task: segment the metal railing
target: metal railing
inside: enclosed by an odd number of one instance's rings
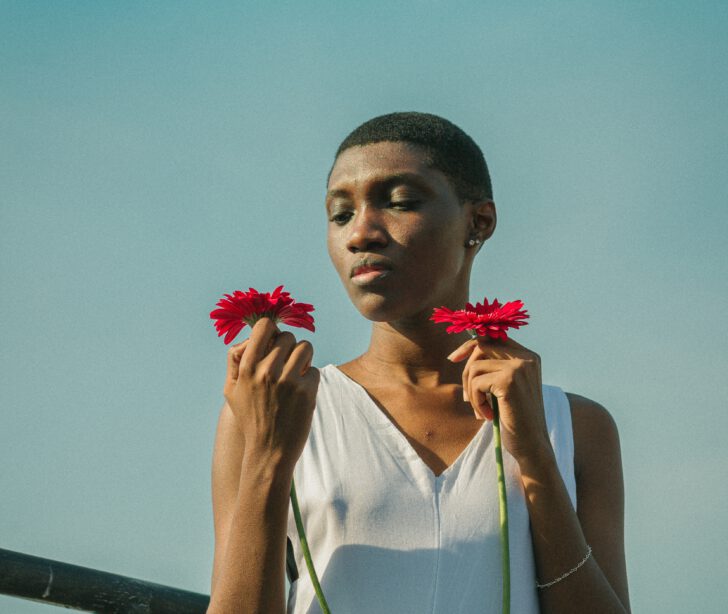
[[[209,596],[84,567],[7,550],[0,548],[0,594],[8,595],[69,608],[107,614],[204,614],[209,604]]]

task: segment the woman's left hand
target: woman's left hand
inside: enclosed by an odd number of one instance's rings
[[[527,456],[540,453],[551,449],[545,419],[541,386],[541,368],[539,355],[510,339],[505,340],[480,337],[466,342],[447,357],[454,363],[467,359],[462,376],[464,401],[470,401],[477,418],[493,420],[493,409],[487,395],[491,395],[497,398],[502,437],[505,447],[519,462]]]

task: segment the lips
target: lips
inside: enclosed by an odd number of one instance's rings
[[[361,266],[354,270],[354,276],[355,276],[370,272],[388,270],[381,266]]]
[[[350,275],[353,279],[353,277],[367,273],[385,271],[391,270],[391,265],[381,260],[364,259],[353,266]]]

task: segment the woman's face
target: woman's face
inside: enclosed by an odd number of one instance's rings
[[[353,303],[366,318],[375,321],[390,321],[430,314],[433,307],[466,300],[474,248],[464,246],[473,232],[469,203],[461,204],[445,174],[429,165],[425,152],[416,146],[404,143],[381,142],[347,149],[336,160],[329,179],[326,201],[328,224],[327,242],[330,257]]]

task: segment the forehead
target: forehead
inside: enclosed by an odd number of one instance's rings
[[[348,188],[352,189],[358,186],[380,181],[386,181],[393,177],[409,177],[431,185],[435,189],[446,187],[450,184],[445,175],[431,165],[431,161],[427,151],[416,145],[400,142],[381,142],[351,147],[343,151],[336,160],[329,176],[328,189],[333,190]]]

